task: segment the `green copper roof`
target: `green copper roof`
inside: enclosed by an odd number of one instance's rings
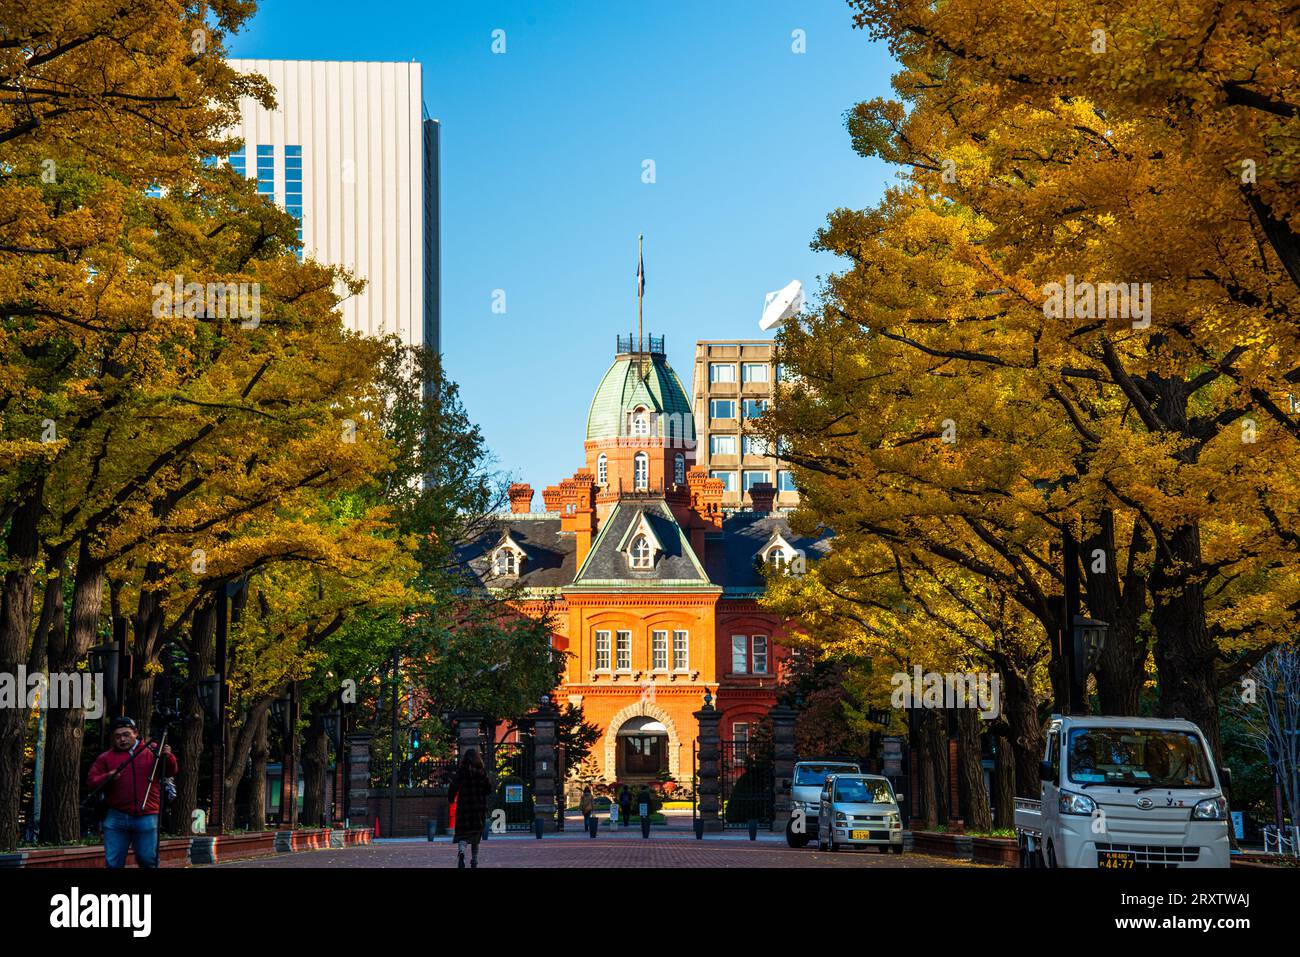
[[[693,414],[690,401],[679,379],[662,355],[657,354],[619,354],[600,383],[590,406],[586,436],[587,440],[613,438],[629,434],[626,413],[641,405],[656,415],[650,430],[652,436],[693,439],[695,434]]]

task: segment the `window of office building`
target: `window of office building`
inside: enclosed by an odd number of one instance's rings
[[[736,416],[736,402],[732,399],[710,399],[710,417],[713,419],[734,419]]]
[[[285,150],[285,211],[298,220],[297,238],[301,242],[303,235],[302,223],[303,209],[302,174],[302,145],[286,145]],[[297,256],[302,259],[302,253],[300,249]]]
[[[748,492],[754,485],[769,482],[769,477],[768,472],[759,470],[746,470],[743,472],[742,485],[743,491]]]
[[[259,195],[266,195],[274,197],[275,191],[274,147],[270,145],[257,145],[256,150],[256,165],[257,191]]]
[[[246,176],[246,155],[245,148],[241,146],[238,150],[233,151],[228,157],[228,161],[232,169],[236,171],[241,176]]]
[[[742,366],[742,381],[745,383],[765,383],[769,381],[769,366],[765,363],[744,363]]]
[[[766,456],[770,454],[770,449],[769,444],[764,437],[755,435],[747,435],[742,438],[742,446],[743,454],[747,455]]]
[[[780,470],[778,473],[778,481],[777,485],[778,491],[785,492],[797,492],[794,480],[792,470]]]
[[[709,363],[709,381],[712,383],[735,383],[736,369],[734,364],[726,363]]]
[[[764,399],[745,399],[743,402],[743,417],[746,419],[754,419],[759,418],[768,407],[768,402]]]
[[[711,435],[709,440],[710,444],[710,456],[725,455],[734,455],[736,452],[736,437],[733,435]]]
[[[724,486],[724,491],[730,492],[736,490],[736,473],[731,471],[710,471],[710,477],[722,481]]]

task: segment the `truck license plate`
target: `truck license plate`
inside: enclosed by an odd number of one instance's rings
[[[1135,869],[1135,856],[1132,852],[1116,851],[1098,851],[1098,867],[1102,869]]]

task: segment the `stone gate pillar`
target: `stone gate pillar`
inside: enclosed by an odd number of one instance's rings
[[[540,821],[544,833],[557,831],[558,752],[557,754],[558,709],[548,700],[533,714],[533,793],[535,821]]]
[[[458,763],[468,749],[476,749],[483,759],[490,776],[492,773],[492,766],[488,763],[489,757],[485,752],[482,732],[483,716],[475,713],[460,713],[453,716],[456,724],[457,758]]]
[[[770,711],[773,727],[774,758],[773,763],[774,797],[772,830],[784,829],[791,817],[792,807],[792,780],[795,761],[795,722],[798,712],[793,708],[779,704]]]
[[[372,735],[369,731],[360,730],[349,733],[346,738],[346,745],[348,752],[348,826],[372,827],[377,805],[370,802],[371,776],[370,772]]]
[[[721,712],[713,706],[711,695],[706,691],[703,709],[693,713],[699,724],[698,741],[699,762],[698,771],[698,809],[705,833],[717,833],[725,830],[720,815],[720,750],[719,727]]]

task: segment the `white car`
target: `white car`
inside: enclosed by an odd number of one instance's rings
[[[842,847],[876,847],[898,854],[903,854],[903,828],[899,806],[889,781],[878,775],[848,773],[830,775],[822,790],[818,819],[817,842],[818,850],[836,851]]]

